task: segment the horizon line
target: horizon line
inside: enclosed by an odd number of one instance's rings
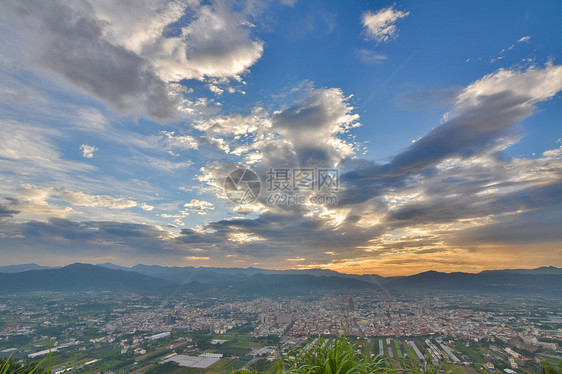
[[[202,268],[217,269],[255,269],[273,271],[297,271],[320,270],[325,270],[340,274],[349,275],[375,275],[386,278],[411,276],[429,272],[435,272],[445,274],[453,274],[457,273],[472,274],[478,274],[487,271],[500,271],[537,270],[543,268],[549,268],[562,269],[562,267],[551,265],[543,265],[536,267],[532,267],[488,269],[482,270],[478,272],[460,271],[451,271],[453,272],[440,271],[431,269],[410,274],[396,275],[380,275],[376,273],[347,273],[326,268],[310,268],[300,269],[296,268],[278,269],[263,268],[254,266],[242,267],[232,267],[210,266],[194,266],[188,265],[184,266],[180,266],[152,264],[149,265],[140,263],[128,266],[115,264],[110,262],[100,263],[92,263],[76,261],[62,265],[43,265],[35,263],[12,264],[6,265],[1,265],[0,268],[5,267],[32,265],[53,268],[62,268],[76,264],[81,264],[105,267],[102,265],[111,265],[119,267],[131,269],[135,266],[141,265],[146,266],[157,266],[171,268],[191,268],[198,269]],[[47,269],[31,269],[23,271],[44,270],[49,270]],[[112,270],[120,270],[118,269],[109,269]]]

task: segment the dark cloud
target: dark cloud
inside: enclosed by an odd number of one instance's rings
[[[19,233],[28,238],[47,238],[54,239],[58,238],[62,239],[89,242],[95,242],[102,239],[108,243],[115,244],[121,244],[126,239],[128,245],[135,246],[144,240],[148,239],[156,240],[163,232],[153,226],[148,225],[107,221],[97,222],[81,222],[58,218],[50,218],[47,222],[37,221],[31,221],[21,224]],[[139,249],[145,248],[147,245],[141,245]]]
[[[359,117],[351,114],[352,108],[348,103],[341,90],[333,89],[310,89],[303,98],[289,107],[274,113],[271,119],[272,130],[282,135],[282,139],[286,141],[284,153],[289,154],[293,153],[294,159],[293,167],[300,166],[330,167],[338,163],[345,155],[346,149],[349,150],[351,146],[337,139],[337,134],[345,133],[348,127],[353,127]],[[274,164],[274,158],[279,158],[279,150],[271,149],[276,146],[269,145],[269,149],[262,149],[265,155],[264,164],[269,163]],[[338,142],[340,146],[336,146]]]
[[[257,219],[238,219],[222,220],[208,224],[205,229],[210,231],[203,234],[192,230],[182,230],[178,241],[200,246],[217,245],[224,251],[250,255],[257,258],[277,259],[282,260],[289,257],[302,256],[307,258],[311,256],[317,256],[320,251],[333,251],[348,254],[357,252],[356,247],[367,242],[376,233],[353,229],[351,225],[347,234],[326,224],[323,220],[304,216],[300,213],[288,210],[263,213]],[[242,234],[250,236],[248,242],[232,240],[234,236]],[[252,237],[257,240],[253,241]]]
[[[446,159],[455,157],[463,159],[476,156],[487,152],[504,143],[506,137],[512,139],[517,135],[518,123],[524,118],[531,113],[532,107],[526,105],[530,97],[515,95],[509,91],[478,98],[482,104],[460,113],[432,130],[405,150],[397,155],[387,164],[380,165],[372,164],[368,167],[361,170],[351,171],[343,175],[342,180],[348,182],[352,195],[358,195],[354,189],[361,185],[388,187],[400,185],[403,180],[410,178],[415,174],[436,172],[432,168]],[[366,197],[376,196],[379,189],[374,188],[371,193],[366,193]]]
[[[546,208],[539,197],[552,196],[556,202],[555,194],[545,192],[545,186],[554,186],[560,175],[560,159],[545,157],[534,160],[504,158],[500,151],[518,136],[519,122],[533,112],[535,102],[551,97],[557,90],[522,91],[517,82],[508,84],[505,88],[500,84],[487,85],[492,78],[487,77],[459,93],[456,108],[445,117],[445,121],[384,165],[357,159],[344,159],[340,164],[342,190],[338,197],[339,205],[330,210],[345,216],[337,227],[331,225],[327,218],[311,218],[310,211],[304,207],[270,208],[255,219],[225,220],[208,224],[209,233],[191,232],[182,240],[219,243],[235,233],[259,236],[265,240],[249,244],[229,245],[232,250],[242,253],[273,258],[301,256],[311,258],[322,249],[357,258],[386,254],[398,251],[411,251],[428,254],[441,252],[455,240],[455,232],[464,226],[490,224],[504,215],[521,216],[520,210],[541,210]],[[274,128],[291,139],[292,150],[302,163],[308,150],[314,150],[314,143],[309,148],[299,148],[300,137],[304,137],[310,127],[312,135],[327,128],[318,123],[328,123],[327,108],[314,97],[308,100],[275,114],[272,120]],[[559,68],[546,68],[537,77],[532,70],[530,86],[539,86],[545,82],[548,71]],[[423,237],[412,234],[418,227],[427,232]],[[270,159],[277,152],[262,148]],[[451,165],[444,167],[439,166],[444,160],[451,160]],[[285,161],[292,160],[277,153],[276,157]],[[275,146],[283,149],[284,143],[276,142]],[[390,239],[386,234],[398,230]]]
[[[0,204],[0,219],[9,218],[14,216],[20,212],[19,210],[11,209],[8,205]]]
[[[513,137],[516,125],[531,112],[532,108],[526,105],[530,98],[507,91],[479,98],[482,104],[456,115],[448,121],[432,130],[401,153],[394,157],[391,162],[393,173],[397,172],[403,174],[412,171],[419,171],[435,165],[448,158],[454,157],[467,158],[479,154],[504,142],[502,138],[507,136]]]
[[[364,201],[380,195],[382,189],[396,187],[405,181],[428,173],[436,173],[434,167],[448,159],[466,159],[501,151],[521,136],[519,123],[531,114],[537,102],[547,100],[562,89],[562,66],[547,65],[543,70],[531,68],[524,72],[515,72],[500,70],[470,85],[457,95],[454,109],[445,115],[443,122],[391,159],[390,163],[379,165],[371,163],[359,169],[349,171],[342,176],[345,188],[343,201],[353,203],[359,199]]]
[[[273,125],[275,129],[291,130],[302,133],[313,132],[320,130],[322,130],[330,119],[329,110],[325,103],[321,102],[319,103],[314,102],[290,107],[276,114],[272,118]]]
[[[135,54],[122,47],[110,43],[102,38],[101,22],[93,17],[93,11],[87,3],[74,3],[70,6],[56,1],[45,2],[39,1],[9,1],[3,3],[2,10],[22,22],[20,31],[28,37],[30,45],[38,53],[34,58],[34,63],[59,74],[74,85],[103,100],[111,106],[121,111],[128,111],[144,108],[149,115],[158,119],[175,118],[177,102],[170,97],[167,86],[152,70],[149,64]]]
[[[467,229],[457,234],[451,242],[468,244],[484,243],[528,244],[537,243],[562,242],[562,200],[562,183],[549,186],[510,194],[494,203],[490,204],[490,211],[497,211],[508,210],[513,211],[520,210],[522,214],[512,215],[507,215],[499,217],[496,222],[480,227]]]

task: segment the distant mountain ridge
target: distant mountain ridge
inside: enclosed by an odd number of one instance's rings
[[[257,274],[262,274],[271,275],[275,274],[296,275],[305,275],[335,277],[354,279],[370,283],[377,283],[384,282],[394,277],[387,278],[377,275],[360,275],[340,273],[329,269],[315,269],[299,270],[295,269],[285,270],[271,270],[252,267],[244,268],[199,267],[171,267],[155,265],[148,265],[138,264],[129,268],[107,263],[97,265],[113,269],[119,269],[129,271],[134,271],[149,276],[166,280],[175,283],[183,284],[195,281],[202,283],[210,283],[222,280],[229,280],[234,279],[247,278]]]
[[[517,271],[509,270],[488,271],[477,273],[464,273],[460,272],[448,273],[442,273],[434,271],[425,272],[406,277],[401,277],[394,280],[390,285],[392,288],[405,289],[417,289],[450,291],[489,292],[506,292],[522,294],[549,294],[562,296],[562,271],[552,271],[549,273],[545,273],[539,268],[531,271],[522,273]]]
[[[50,268],[32,264],[0,267],[6,271],[0,272],[0,292],[37,291],[64,291],[103,290],[145,292],[161,292],[172,288],[182,292],[201,293],[209,295],[218,295],[225,294],[253,296],[268,295],[297,295],[335,291],[364,289],[407,290],[427,290],[481,292],[506,292],[522,294],[546,294],[562,297],[562,269],[553,266],[534,269],[513,269],[485,271],[478,273],[443,273],[435,271],[429,271],[409,276],[393,277],[384,277],[377,275],[360,275],[346,274],[324,269],[294,270],[271,270],[255,268],[175,267],[139,264],[129,268],[108,263],[95,265],[78,263],[58,268]]]
[[[544,266],[539,268],[531,269],[514,269],[492,270],[486,270],[478,274],[487,273],[494,273],[501,272],[521,274],[562,274],[562,268],[551,266]]]
[[[99,266],[88,264],[76,263],[64,267],[47,269],[31,270],[15,273],[0,273],[0,291],[8,292],[27,291],[98,291],[103,290],[126,291],[142,291],[164,289],[171,284],[161,279],[148,277],[140,273],[109,269]]]
[[[31,264],[11,265],[4,266],[0,266],[0,273],[16,273],[25,271],[32,270],[51,269],[56,267],[43,266],[32,263]]]

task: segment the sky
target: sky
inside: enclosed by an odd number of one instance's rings
[[[562,266],[562,34],[559,23],[562,2],[414,1],[238,1],[37,1],[0,1],[0,252],[2,265],[29,263],[63,265],[75,262],[180,266],[255,267],[274,269],[326,268],[343,272],[406,275],[429,270],[477,272],[492,269]]]

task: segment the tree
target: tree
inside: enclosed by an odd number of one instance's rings
[[[258,358],[257,360],[253,362],[250,366],[250,370],[257,372],[262,372],[266,370],[269,366],[269,361],[263,358]]]

